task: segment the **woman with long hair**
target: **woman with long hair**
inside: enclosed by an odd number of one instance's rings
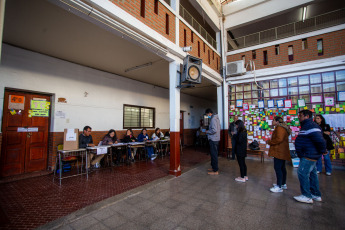
[[[235,134],[236,143],[235,148],[235,152],[238,163],[240,168],[240,172],[241,176],[234,179],[237,181],[240,182],[245,182],[248,180],[247,173],[247,167],[245,161],[245,159],[247,155],[247,131],[242,120],[236,120],[235,125],[237,130],[237,134]]]
[[[136,138],[134,137],[132,129],[127,129],[126,132],[124,139],[123,137],[123,141],[124,143],[135,142],[136,140]],[[134,148],[134,153],[131,152],[131,148],[128,148],[128,159],[132,161],[133,162],[134,162],[134,158],[136,154],[137,148]]]
[[[102,141],[102,145],[109,145],[118,143],[116,132],[114,129],[110,129],[106,135],[104,137]]]
[[[327,154],[323,155],[324,162],[325,166],[326,175],[330,176],[332,171],[332,167],[330,157],[330,150],[333,150],[334,148],[332,140],[330,136],[330,126],[327,124],[326,123],[324,117],[321,115],[316,115],[314,121],[321,127],[323,136],[326,142]],[[318,173],[322,172],[322,157],[320,157],[316,165],[317,169],[317,173]]]
[[[287,173],[285,165],[285,161],[287,160],[291,161],[291,157],[289,147],[288,137],[291,133],[291,129],[287,125],[280,116],[276,116],[272,123],[275,128],[272,134],[272,139],[265,142],[270,145],[269,156],[274,157],[274,167],[277,179],[277,181],[269,191],[276,193],[277,192],[283,192],[283,189],[287,189],[286,181]]]

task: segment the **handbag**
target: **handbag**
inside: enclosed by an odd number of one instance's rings
[[[254,150],[260,150],[259,144],[255,139],[253,142],[249,144],[249,149]]]

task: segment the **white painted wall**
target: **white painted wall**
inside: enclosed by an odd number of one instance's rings
[[[4,87],[45,92],[55,94],[55,100],[52,104],[53,115],[55,111],[63,111],[66,115],[66,119],[52,117],[51,131],[58,132],[63,131],[64,128],[77,128],[82,129],[85,125],[89,125],[96,131],[103,131],[113,128],[117,130],[123,130],[123,104],[127,104],[154,107],[156,110],[156,126],[165,129],[169,129],[169,90],[115,75],[68,62],[29,51],[3,44],[2,63],[0,70],[0,120],[2,120],[4,95]],[[185,129],[192,128],[197,128],[199,125],[199,118],[204,112],[207,107],[216,108],[216,102],[212,102],[187,95],[181,93],[181,108],[198,120],[189,123],[186,118]],[[67,103],[56,103],[59,97],[67,98]],[[84,92],[89,92],[86,98]],[[194,108],[190,108],[191,104]]]

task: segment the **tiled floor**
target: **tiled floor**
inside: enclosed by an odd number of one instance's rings
[[[288,172],[287,189],[282,193],[271,193],[269,189],[275,181],[275,177],[272,160],[268,160],[263,163],[257,158],[247,158],[249,182],[243,183],[235,182],[234,178],[239,175],[239,169],[236,161],[230,161],[219,157],[220,175],[216,176],[210,176],[206,173],[209,163],[205,163],[179,177],[161,181],[149,187],[136,190],[122,198],[111,202],[109,199],[88,207],[88,210],[81,210],[39,228],[43,229],[152,229],[166,230],[173,229],[225,229],[253,229],[258,230],[265,229],[284,229],[288,230],[301,229],[305,230],[312,229],[344,229],[345,223],[345,172],[344,168],[333,171],[332,177],[320,173],[319,178],[323,201],[312,204],[297,203],[292,196],[300,194],[299,183],[297,176],[297,169],[288,164],[287,168]]]
[[[62,180],[62,186],[60,187],[56,179],[54,184],[52,181],[53,177],[51,174],[38,177],[0,184],[0,229],[32,229],[61,217],[65,216],[82,208],[95,203],[145,184],[168,175],[169,165],[170,164],[169,157],[156,159],[154,162],[137,162],[129,166],[128,165],[99,170],[89,175],[88,182],[85,176],[79,177],[73,177]],[[209,156],[206,155],[204,151],[195,151],[193,148],[185,149],[181,157],[181,170],[185,171],[199,163],[209,160]]]

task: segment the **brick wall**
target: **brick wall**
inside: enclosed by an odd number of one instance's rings
[[[57,147],[59,144],[63,144],[63,139],[64,133],[62,132],[51,132],[50,134],[48,152],[48,170],[53,170],[54,165],[55,165],[57,153]],[[99,145],[98,144],[108,132],[109,131],[92,131],[91,136],[92,134],[93,141],[95,145]],[[126,130],[117,130],[116,132],[118,140],[119,139],[121,139],[125,136]],[[134,135],[136,138],[140,134],[141,130],[134,130]],[[149,136],[150,136],[154,133],[154,129],[151,129],[147,131]],[[168,129],[161,129],[161,133],[166,134],[164,133],[170,130]],[[83,132],[79,132],[80,135]]]
[[[208,66],[214,70],[219,73],[220,71],[220,56],[215,53],[214,52],[206,43],[205,46],[205,53],[204,50],[204,43],[194,32],[193,39],[193,43],[191,40],[191,29],[182,22],[180,20],[179,33],[179,39],[180,47],[184,47],[184,30],[186,30],[186,46],[192,46],[192,52],[188,52],[193,56],[201,58],[203,61],[203,65],[207,65]],[[198,41],[200,44],[200,57],[198,54]],[[210,52],[210,62],[209,64],[208,52]]]
[[[121,8],[157,32],[171,41],[175,43],[175,15],[168,10],[164,5],[159,2],[158,5],[159,5],[158,10],[158,16],[154,11],[154,0],[145,0],[145,17],[141,17],[141,10],[140,8],[141,4],[141,0],[133,0],[129,1],[119,0],[109,0],[114,4]],[[166,34],[166,14],[170,15],[169,16],[169,30],[170,30],[169,34]]]
[[[275,46],[272,46],[259,49],[256,50],[256,54],[255,65],[256,69],[261,69],[274,67],[316,60],[333,57],[345,54],[345,30],[337,31],[307,38],[308,48],[302,51],[302,40],[298,40],[285,43],[279,45],[280,52],[277,56],[275,53]],[[248,60],[252,60],[252,50],[245,52],[227,56],[227,62],[229,62],[241,60],[243,55],[245,55],[246,63]],[[318,57],[317,44],[317,39],[323,39],[323,55]],[[288,55],[288,46],[293,45],[294,60],[289,62]],[[263,64],[263,51],[267,51],[268,57],[268,64],[266,65]]]

